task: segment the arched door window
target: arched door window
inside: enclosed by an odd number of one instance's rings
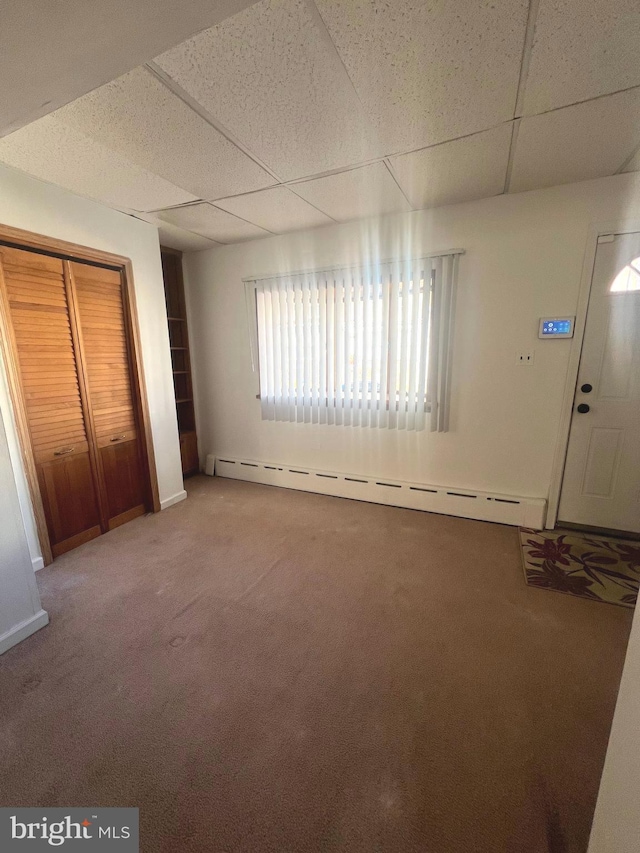
[[[619,293],[623,292],[636,291],[640,290],[640,258],[636,258],[624,267],[615,277],[609,289],[610,293]]]

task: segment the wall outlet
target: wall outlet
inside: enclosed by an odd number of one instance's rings
[[[528,351],[518,351],[516,360],[518,364],[525,365],[533,365],[534,361],[534,350]]]

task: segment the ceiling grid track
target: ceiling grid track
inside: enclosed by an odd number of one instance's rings
[[[235,135],[219,122],[193,98],[174,80],[152,60],[145,67],[170,91],[211,126],[254,162],[268,173],[276,182],[274,186],[283,186],[289,189],[296,196],[319,212],[326,216],[333,222],[337,221],[332,216],[305,199],[285,182],[265,163],[239,140]],[[221,200],[218,196],[215,200],[205,199],[174,206],[174,208],[194,205],[205,201],[226,213],[242,218],[216,206],[214,201]],[[228,195],[223,198],[235,198],[252,194],[261,190],[252,190],[243,193]],[[247,220],[243,220],[253,225],[257,224]],[[274,187],[264,187],[263,189],[271,189]],[[162,210],[171,208],[162,208]]]
[[[285,183],[280,185],[294,194],[298,198],[325,216],[327,216],[334,224],[338,221],[332,216],[304,197],[297,192],[295,190],[289,183]]]
[[[503,190],[503,194],[509,193],[518,134],[523,108],[524,97],[530,64],[540,0],[529,0],[526,26],[519,72],[519,76],[514,107],[510,143]]]
[[[346,173],[380,163],[385,163],[393,158],[437,148],[455,142],[471,138],[485,133],[503,126],[510,122],[501,122],[485,129],[449,139],[416,149],[404,150],[353,164],[300,177],[290,179],[271,186],[256,190],[250,190],[225,196],[217,196],[213,198],[204,198],[152,210],[147,212],[154,213],[159,211],[186,207],[205,202],[213,204],[218,200],[244,197],[281,186],[294,191],[294,186],[322,178]],[[312,203],[300,196],[308,204],[314,207]],[[320,209],[316,208],[326,215],[331,216]]]
[[[502,126],[506,122],[501,122],[490,127],[468,133],[415,149],[402,150],[341,167],[286,180],[281,180],[276,173],[234,136],[231,132],[218,122],[160,68],[157,74],[152,62],[147,64],[147,68],[164,83],[168,89],[229,141],[273,177],[276,183],[271,186],[213,198],[204,198],[152,210],[149,213],[191,206],[204,202],[215,204],[216,200],[246,196],[280,186],[288,188],[308,204],[333,220],[331,215],[320,209],[295,192],[294,186],[321,178],[345,173],[379,163],[390,164],[390,158],[433,149],[458,141],[471,138]],[[638,85],[625,88],[532,114],[529,118],[540,116],[559,111],[576,105],[589,103],[640,88]],[[622,171],[640,149],[640,143],[616,173]],[[518,125],[521,118],[516,107],[514,118]],[[509,152],[511,162],[513,152]]]
[[[540,4],[540,0],[530,0],[529,4],[526,29],[520,66],[520,70],[515,104],[513,118],[519,118],[522,116],[524,98],[535,34],[536,23]]]
[[[624,161],[621,165],[616,171],[615,174],[622,174],[628,166],[633,160],[640,151],[640,142],[638,144]]]
[[[219,207],[213,202],[208,202],[204,201],[200,203],[207,204],[212,207],[224,214],[232,217],[255,227],[260,228],[268,233],[268,234],[275,235],[277,232],[272,231],[264,226],[261,225],[259,226],[255,223],[248,220],[238,214],[229,212],[223,208]],[[208,239],[214,239],[213,237]],[[219,242],[224,242],[222,241],[216,241]],[[259,237],[255,239],[260,239]]]
[[[400,183],[397,177],[394,169],[389,159],[384,157],[383,162],[389,173],[392,179],[396,184],[399,190],[409,205],[410,209],[413,210],[414,208],[405,192]]]
[[[335,55],[347,81],[363,111],[363,114],[366,118],[372,132],[372,134],[374,129],[368,116],[356,87],[353,81],[324,20],[314,0],[306,0],[307,6],[316,24],[324,42]]]
[[[525,118],[530,118],[542,116],[561,111],[569,108],[575,106],[592,103],[612,97],[616,95],[622,94],[636,90],[640,91],[640,85],[635,85],[627,87],[609,92],[575,101],[530,114]]]
[[[386,159],[383,155],[378,157],[345,166],[343,166],[313,174],[289,180],[283,184],[289,187],[321,178],[328,177],[349,172],[382,162]]]
[[[227,128],[219,122],[197,101],[193,98],[172,78],[154,62],[150,61],[144,65],[165,87],[196,113],[205,121],[271,176],[277,184],[283,184],[282,180],[273,170],[248,148]]]
[[[150,211],[140,211],[140,213],[145,213],[151,215],[156,215],[160,213],[172,210],[181,210],[205,204],[216,209],[225,215],[261,229],[272,235],[277,233],[263,226],[250,221],[239,215],[228,211],[223,208],[217,206],[214,202],[203,199],[198,199],[194,201],[191,201],[176,205],[160,208]],[[203,236],[207,239],[224,244],[224,241],[191,231],[195,236]],[[178,226],[170,222],[166,223],[186,231],[190,230],[182,225]]]
[[[521,118],[515,118],[512,123],[511,138],[509,148],[509,152],[505,176],[503,193],[507,194],[509,191],[517,141]]]

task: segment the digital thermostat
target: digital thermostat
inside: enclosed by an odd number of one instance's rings
[[[574,317],[548,317],[540,319],[539,328],[539,333],[538,337],[542,339],[549,338],[572,338],[574,330]]]

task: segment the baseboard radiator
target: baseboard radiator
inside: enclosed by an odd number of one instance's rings
[[[225,456],[221,458],[208,455],[204,472],[209,475],[382,504],[537,529],[543,529],[547,504],[544,499],[498,494],[379,478],[325,471],[305,467],[262,462]]]

